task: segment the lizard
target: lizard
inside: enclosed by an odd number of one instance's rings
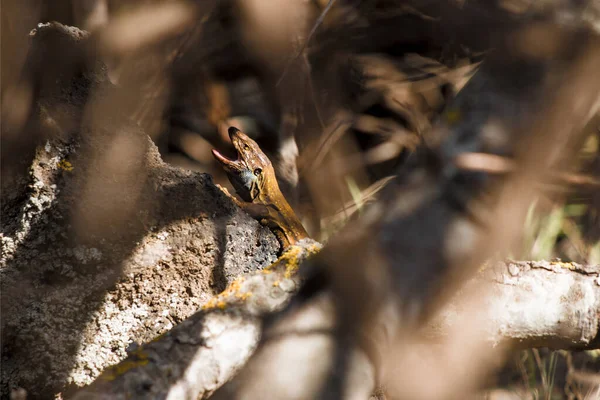
[[[307,232],[280,190],[272,163],[260,148],[257,143],[237,128],[229,127],[228,132],[231,141],[237,152],[237,160],[230,159],[223,155],[216,149],[212,150],[213,155],[224,168],[229,180],[242,200],[240,201],[229,193],[223,188],[222,189],[236,204],[264,226],[270,228],[276,236],[280,243],[283,251],[300,240],[309,237]]]

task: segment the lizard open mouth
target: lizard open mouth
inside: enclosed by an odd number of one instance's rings
[[[232,172],[240,172],[243,170],[248,169],[246,162],[242,159],[239,148],[240,144],[237,137],[238,129],[231,126],[228,130],[229,136],[234,147],[236,149],[237,157],[235,160],[227,157],[222,154],[216,149],[212,149],[212,153],[215,158],[228,170]]]

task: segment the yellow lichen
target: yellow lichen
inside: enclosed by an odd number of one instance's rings
[[[275,267],[279,265],[283,258],[283,254],[282,256],[277,259],[277,260],[266,267],[262,270],[263,275],[264,274],[268,274],[272,272],[275,268]]]
[[[305,255],[310,256],[320,251],[320,245],[314,244],[309,246],[305,249],[300,246],[292,246],[287,249],[276,262],[267,267],[266,270],[270,271],[277,265],[284,263],[286,268],[284,276],[286,279],[290,279],[297,271],[299,267],[301,255]]]
[[[111,381],[122,375],[132,369],[141,366],[143,366],[149,363],[148,356],[144,351],[140,349],[133,353],[132,354],[132,359],[128,359],[118,364],[108,368],[105,371],[101,376],[101,379],[108,381]]]
[[[551,262],[551,265],[558,266],[558,267],[567,269],[572,270],[576,269],[576,267],[571,263],[564,262],[560,261],[555,261],[557,262]]]
[[[70,162],[64,159],[63,159],[56,165],[60,168],[64,170],[69,172],[72,171],[74,167],[73,166]]]
[[[233,296],[239,299],[245,300],[248,296],[244,296],[244,293],[241,293],[242,287],[242,283],[245,279],[244,277],[240,277],[235,280],[222,292],[216,296],[208,300],[202,307],[203,311],[204,310],[215,308],[225,309],[227,302],[227,298]]]
[[[201,307],[202,310],[206,310],[215,308],[217,307],[218,299],[219,298],[215,297],[210,299]]]
[[[243,300],[245,300],[252,296],[252,293],[250,292],[246,292],[244,293],[240,293],[236,294],[236,298]]]
[[[297,272],[298,268],[298,262],[289,262],[286,266],[286,270],[284,276],[287,279],[289,279]]]
[[[298,246],[291,246],[273,263],[262,270],[262,274],[267,274],[272,273],[277,266],[284,264],[285,266],[284,278],[289,279],[295,274],[299,267],[300,261],[303,255],[310,255],[314,254],[320,250],[320,245],[314,244],[305,248]],[[203,310],[208,310],[216,308],[224,309],[228,304],[232,297],[238,300],[245,300],[252,296],[252,293],[242,291],[242,282],[244,282],[244,278],[240,277],[233,282],[222,292],[218,295],[208,300],[202,307]],[[279,280],[273,283],[273,286],[279,286],[280,282]]]

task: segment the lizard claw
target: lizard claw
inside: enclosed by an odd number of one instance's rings
[[[224,187],[219,184],[216,184],[217,187],[229,198],[238,206],[241,207],[241,202],[234,196],[229,192],[227,188]]]
[[[219,184],[215,184],[217,188],[219,188],[222,192],[228,196],[232,196],[231,195],[227,189],[228,188],[226,188]]]

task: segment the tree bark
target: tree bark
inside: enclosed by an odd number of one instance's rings
[[[507,341],[517,347],[546,347],[554,349],[600,349],[600,265],[581,265],[574,263],[539,261],[510,261],[484,270],[465,285],[461,292],[427,328],[429,336],[442,336],[465,317],[477,321],[484,329],[491,344],[496,344]],[[480,291],[480,295],[476,297],[478,305],[474,314],[470,308],[466,317],[463,299],[466,293],[476,293]]]
[[[207,398],[245,364],[255,350],[261,335],[260,316],[281,308],[295,293],[299,277],[289,272],[320,247],[314,242],[308,240],[288,253],[266,271],[256,273],[237,281],[223,294],[212,299],[197,313],[165,335],[142,347],[124,361],[107,369],[96,382],[78,392],[74,399],[120,399],[144,397],[183,399]],[[464,286],[461,291],[424,330],[424,337],[434,342],[445,337],[446,333],[462,320],[476,321],[488,335],[489,347],[508,343],[516,346],[579,350],[600,348],[600,265],[590,266],[557,262],[510,261],[486,268]],[[331,352],[335,343],[333,315],[329,297],[318,300],[288,323],[267,335],[266,347],[273,346],[267,354],[250,362],[269,371],[269,354],[286,354],[289,362],[277,367],[282,370],[289,369],[291,381],[284,386],[289,388],[285,398],[295,398],[298,388],[293,381],[319,382],[309,376],[323,376],[331,366],[322,355]],[[353,365],[358,365],[347,382],[371,382],[368,388],[375,385],[374,372],[376,368],[361,350],[355,350]],[[252,381],[252,391],[243,393],[252,396],[267,393],[277,376]],[[359,398],[367,398],[370,391],[358,388],[348,391]],[[465,304],[473,299],[473,293],[478,293],[476,312]],[[218,398],[226,398],[233,393],[225,390]],[[303,386],[302,390],[308,393],[319,389]]]

